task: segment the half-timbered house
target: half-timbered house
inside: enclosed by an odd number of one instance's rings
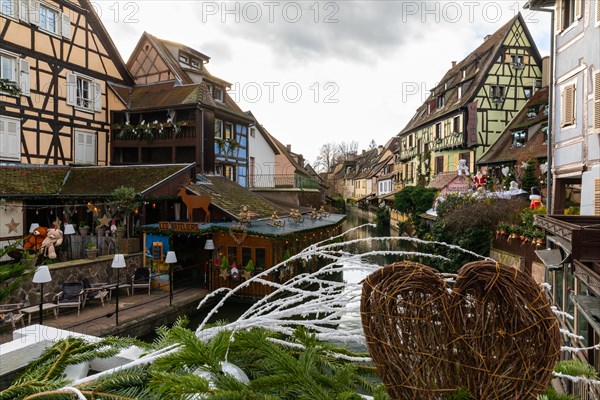
[[[452,66],[432,90],[430,95],[420,107],[404,129],[398,135],[401,141],[400,149],[396,154],[396,168],[407,184],[427,184],[437,173],[455,171],[460,159],[466,159],[471,171],[475,163],[498,138],[506,125],[541,84],[541,57],[522,17],[519,13],[493,34],[486,37],[483,43],[459,63],[452,62]]]
[[[0,58],[1,62],[0,91],[0,162],[10,162],[27,164],[52,164],[56,165],[81,164],[108,165],[110,161],[109,140],[110,124],[110,112],[124,108],[123,104],[112,87],[126,87],[134,83],[124,63],[89,1],[41,0],[20,1],[14,0],[2,0],[0,10]]]
[[[242,111],[228,94],[229,83],[210,74],[205,66],[211,58],[198,51],[182,44],[160,39],[144,32],[126,65],[137,83],[132,90],[121,90],[119,94],[128,107],[115,112],[111,143],[115,164],[125,165],[131,164],[195,162],[199,173],[213,173],[224,176],[244,187],[248,185],[248,130],[253,121],[252,117]]]

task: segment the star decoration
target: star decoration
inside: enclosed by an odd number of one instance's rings
[[[111,218],[104,214],[103,217],[98,219],[99,223],[99,227],[106,226],[104,227],[108,227],[110,226]]]
[[[252,273],[246,270],[242,273],[242,277],[246,280],[250,279],[252,277]]]
[[[13,232],[18,234],[17,227],[21,224],[15,221],[14,222],[14,218],[11,218],[11,222],[7,224],[4,225],[7,226],[9,235],[12,231]]]
[[[229,277],[229,273],[228,270],[224,269],[221,269],[219,276],[224,279],[227,279]]]
[[[58,217],[58,215],[54,221],[53,220],[53,225],[56,229],[60,229],[61,224],[62,222]]]
[[[521,165],[521,169],[527,169],[529,167],[529,163],[527,161],[523,161]]]

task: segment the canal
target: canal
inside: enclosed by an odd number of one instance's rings
[[[208,323],[221,322],[234,322],[245,312],[250,308],[251,304],[246,301],[241,301],[239,299],[228,301],[208,320]],[[361,225],[373,223],[374,216],[361,210],[351,210],[348,214],[342,229],[343,232]],[[351,244],[347,246],[347,250],[354,254],[370,252],[376,250],[390,250],[391,244],[388,242],[381,243],[377,242],[364,242]],[[371,227],[367,227],[352,232],[343,240],[366,238],[380,236],[390,236],[389,229],[383,231]],[[365,276],[365,272],[353,269],[345,269],[342,274],[332,278],[352,284],[360,282]],[[215,302],[201,309],[193,315],[189,316],[190,320],[189,329],[196,329],[207,317],[212,310]],[[342,319],[340,322],[339,329],[353,329],[360,325],[356,318]],[[377,256],[368,257],[368,261],[380,265],[384,265],[395,260],[389,256]],[[149,336],[143,340],[152,340],[154,336]],[[364,350],[364,348],[358,348],[355,350]],[[349,304],[350,308],[356,304]]]

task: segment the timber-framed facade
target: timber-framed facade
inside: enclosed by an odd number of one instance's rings
[[[403,184],[428,184],[438,173],[455,171],[460,159],[465,159],[472,172],[476,162],[497,139],[507,124],[541,85],[541,71],[542,59],[522,18],[519,14],[492,35],[488,36],[480,46],[459,63],[455,62],[408,124],[398,135],[400,139],[400,149],[396,153],[396,170]]]
[[[0,93],[0,162],[61,165],[78,164],[109,165],[111,160],[109,141],[111,111],[125,107],[111,87],[132,85],[133,81],[113,43],[89,1],[36,0],[3,2],[0,14],[0,55],[4,68],[1,76],[3,84]]]

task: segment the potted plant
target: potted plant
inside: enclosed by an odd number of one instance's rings
[[[87,236],[87,235],[89,232],[90,227],[88,225],[86,221],[80,221],[79,226],[79,232],[81,236]]]
[[[220,267],[220,277],[224,279],[227,279],[229,272],[230,265],[228,260],[226,256],[225,255],[222,259]]]
[[[86,247],[86,254],[88,259],[93,259],[97,258],[97,248],[95,243],[93,242],[89,242]]]
[[[117,238],[122,239],[125,237],[126,231],[125,226],[121,223],[119,223],[115,232]]]
[[[245,270],[243,274],[244,279],[250,279],[253,274],[255,270],[254,264],[252,260],[249,260],[245,268]]]

